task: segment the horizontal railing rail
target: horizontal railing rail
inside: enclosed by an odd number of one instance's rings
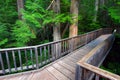
[[[99,78],[104,78],[104,80],[107,80],[105,79],[110,80],[120,80],[120,76],[117,75],[107,71],[94,66],[86,63],[81,63],[81,62],[78,64],[82,65],[80,66],[86,69],[83,71],[87,71],[85,72],[89,71],[93,72],[95,76],[95,79],[93,80],[103,80]],[[89,79],[83,79],[86,80],[91,80]]]
[[[114,31],[113,34],[108,38],[93,49],[85,56],[77,63],[76,74],[76,80],[101,80],[101,78],[109,80],[120,80],[120,76],[117,75],[106,71],[99,68],[98,68],[103,62],[110,50],[114,41]]]
[[[105,29],[100,29],[87,33],[73,37],[64,39],[57,41],[44,44],[40,45],[24,47],[16,48],[0,49],[0,73],[1,75],[6,74],[17,72],[19,72],[29,70],[38,69],[43,66],[63,56],[73,51],[86,44],[95,39],[101,35],[103,34],[107,34],[112,33],[112,29],[111,28],[107,28]]]

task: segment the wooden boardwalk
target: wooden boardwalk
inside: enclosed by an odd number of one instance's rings
[[[106,35],[102,35],[96,39],[84,46],[65,56],[53,62],[38,70],[35,70],[30,73],[29,71],[27,72],[19,73],[6,76],[0,77],[0,80],[75,80],[75,75],[76,63],[85,55],[89,52],[100,43],[109,37],[112,34],[108,34]]]

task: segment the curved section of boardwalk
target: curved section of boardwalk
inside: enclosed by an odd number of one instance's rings
[[[9,75],[4,77],[0,77],[0,80],[75,80],[75,73],[76,63],[85,55],[89,52],[100,43],[112,35],[110,34],[106,34],[108,35],[103,35],[94,40],[86,45],[67,55],[57,60],[50,64],[49,64],[46,66],[38,70],[35,70],[31,72],[27,72],[15,74]]]

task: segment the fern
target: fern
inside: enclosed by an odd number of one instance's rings
[[[13,34],[15,41],[16,39],[16,44],[13,46],[25,46],[27,43],[28,41],[29,43],[30,39],[36,38],[36,36],[34,32],[25,22],[18,20],[15,25],[13,29]]]
[[[21,21],[20,20],[16,21],[16,23],[12,31],[13,32],[12,36],[13,35],[15,43],[11,44],[15,46],[22,46],[27,45],[27,44],[30,40],[35,39],[38,34],[38,32],[41,28],[50,24],[54,24],[63,23],[67,22],[71,20],[70,17],[70,15],[66,14],[57,14],[55,13],[51,10],[47,11],[44,7],[44,6],[39,5],[43,3],[42,2],[44,3],[44,1],[41,2],[41,0],[37,0],[32,2],[32,0],[28,0],[30,1],[26,1],[25,8],[25,10],[21,10],[22,14],[23,14],[22,18],[24,19]]]

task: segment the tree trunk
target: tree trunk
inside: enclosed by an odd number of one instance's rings
[[[21,9],[25,8],[24,7],[24,1],[22,0],[17,0],[17,4],[18,12],[18,18],[21,19],[22,19],[22,16]]]
[[[68,29],[69,27],[69,23],[67,23],[67,24],[62,32],[61,37],[63,38],[65,34],[65,33]]]
[[[78,35],[78,12],[79,4],[79,0],[71,0],[71,6],[70,11],[72,15],[72,24],[70,25],[69,36],[70,37],[72,37]]]
[[[60,24],[59,24],[53,27],[53,40],[56,41],[61,39],[60,28]]]
[[[54,24],[53,31],[53,40],[56,41],[61,39],[61,34],[60,27],[60,23],[56,24]],[[60,0],[55,0],[53,4],[53,10],[56,14],[60,13]],[[61,51],[61,43],[56,44],[54,45],[54,49],[53,49],[55,54],[53,55],[57,57],[60,55]]]
[[[79,0],[71,0],[71,5],[70,10],[72,17],[72,24],[70,25],[69,32],[69,37],[73,37],[78,35],[78,17],[79,9],[78,11],[79,7]],[[73,39],[69,41],[69,47],[70,51],[73,51],[75,49],[76,43],[73,42],[75,41],[76,42],[75,38],[73,41]]]
[[[60,22],[59,24],[55,24],[53,30],[53,40],[56,41],[61,39],[60,26]],[[60,14],[60,0],[55,0],[53,4],[53,11],[58,14],[59,12]]]
[[[104,0],[100,0],[100,3],[103,7],[105,5],[105,1]]]
[[[99,3],[99,0],[95,0],[95,12],[93,21],[96,22],[97,20],[97,16]]]

